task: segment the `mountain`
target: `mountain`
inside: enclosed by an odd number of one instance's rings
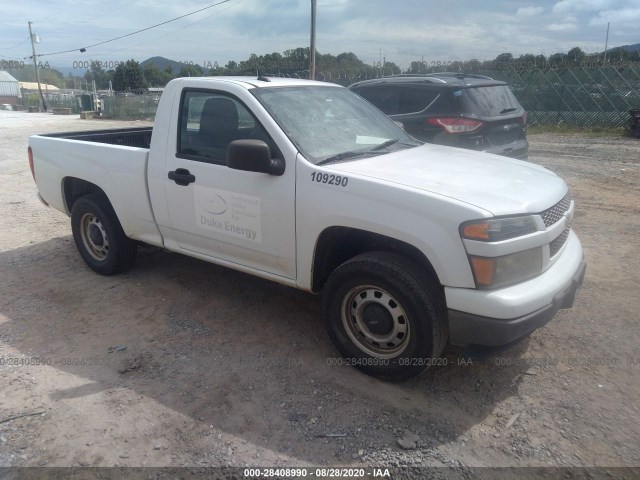
[[[640,43],[637,44],[627,45],[618,46],[614,47],[613,46],[609,46],[608,50],[609,52],[614,51],[622,51],[630,53],[640,52]],[[597,55],[601,55],[605,52],[601,52],[594,54]]]
[[[180,62],[176,61],[159,56],[155,56],[141,62],[141,66],[143,67],[148,64],[153,64],[161,71],[165,71],[167,67],[171,67],[173,75],[177,75],[180,71],[187,64]]]
[[[83,76],[84,74],[88,69],[89,68],[80,68],[66,67],[62,67],[51,65],[51,68],[56,70],[62,73],[65,77],[69,76],[69,74],[76,76]]]
[[[607,51],[608,58],[613,59],[614,57],[620,60],[627,61],[638,61],[640,58],[640,43],[635,44],[618,46],[610,46]],[[587,55],[590,57],[595,57],[600,58],[605,52],[600,52],[596,53]]]
[[[640,44],[634,44],[632,45],[626,45],[610,48],[608,51],[608,58],[613,60],[626,61],[632,61],[637,62],[640,58]]]
[[[621,46],[622,47],[616,47],[630,52],[640,51],[640,43],[637,43],[637,44]]]

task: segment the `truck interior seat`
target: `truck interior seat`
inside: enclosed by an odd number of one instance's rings
[[[197,143],[204,146],[215,148],[226,148],[230,142],[238,138],[238,113],[237,108],[234,102],[227,98],[215,97],[207,100],[204,105],[200,122],[200,129]]]

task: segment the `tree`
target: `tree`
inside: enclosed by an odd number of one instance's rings
[[[508,64],[513,61],[513,55],[510,53],[502,53],[497,56],[495,60],[496,63],[501,64],[504,66]]]
[[[204,76],[204,71],[200,65],[194,64],[184,64],[181,69],[177,76],[178,77],[199,77]]]
[[[146,63],[143,68],[143,73],[148,85],[152,87],[164,87],[170,80],[174,78],[171,67],[169,66],[163,71],[158,68],[155,64],[151,63]]]
[[[90,68],[86,73],[85,71],[84,79],[89,82],[96,81],[96,89],[107,89],[109,86],[109,82],[112,78],[113,74],[113,71],[110,73],[106,71],[102,68],[101,63],[96,61],[91,61]]]
[[[544,67],[547,62],[547,58],[544,55],[540,54],[535,56],[534,57],[534,65],[539,68]]]
[[[409,68],[406,73],[415,74],[422,74],[427,73],[427,66],[425,62],[419,61],[412,61]]]
[[[568,61],[575,65],[580,65],[580,64],[584,59],[586,55],[579,47],[574,47],[567,53]]]
[[[552,68],[554,68],[565,67],[566,62],[565,61],[566,54],[562,53],[555,53],[549,57],[548,62]]]
[[[390,62],[386,61],[383,67],[383,71],[385,75],[397,75],[401,73],[401,69],[393,62]]]
[[[240,73],[240,69],[238,63],[234,61],[229,61],[225,66],[222,75],[237,75]]]
[[[477,59],[471,59],[471,60],[467,62],[467,67],[466,69],[467,73],[477,73],[479,72],[482,65],[480,61]]]
[[[307,46],[307,48],[297,47],[299,48],[286,50],[283,53],[284,58],[295,61],[302,62],[307,65],[309,64],[310,55],[309,54],[310,50]]]
[[[524,54],[519,56],[516,60],[516,64],[519,66],[525,66],[531,64],[532,66],[535,62],[535,56],[532,54]]]
[[[139,93],[146,92],[147,87],[147,83],[139,63],[132,59],[124,63],[119,64],[114,73],[113,78],[113,89],[116,91],[131,91]]]

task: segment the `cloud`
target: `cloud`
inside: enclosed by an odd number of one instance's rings
[[[562,0],[553,5],[552,11],[555,13],[581,12],[598,11],[613,8],[617,4],[621,4],[620,0]]]
[[[552,23],[547,26],[546,29],[550,31],[559,32],[567,32],[576,31],[578,28],[576,24],[574,23]]]
[[[527,7],[522,7],[517,9],[516,15],[519,17],[528,17],[540,15],[540,14],[545,11],[543,7],[536,7],[531,6]]]
[[[638,25],[640,22],[640,8],[625,8],[623,9],[602,11],[598,13],[596,17],[592,18],[588,24],[592,26],[605,25],[609,22],[616,24],[628,25],[633,24]]]
[[[640,19],[640,0],[525,0],[509,3],[505,0],[488,0],[484,2],[426,2],[422,0],[405,0],[393,4],[387,0],[318,0],[317,48],[322,53],[338,54],[350,50],[369,65],[383,56],[405,68],[414,60],[436,61],[441,60],[492,59],[501,52],[522,53],[545,53],[589,44],[594,51],[603,41],[607,21],[611,22],[611,45],[637,44]],[[45,57],[52,65],[64,67],[81,60],[122,61],[131,58],[142,60],[157,55],[184,61],[225,63],[230,60],[243,60],[253,53],[262,54],[309,46],[310,5],[308,0],[233,0],[227,3],[148,31],[89,49],[83,55],[76,49],[72,53]],[[155,8],[158,0],[113,0],[105,11],[96,17],[95,13],[104,2],[100,0],[51,0],[39,3],[27,0],[2,4],[3,27],[0,31],[0,55],[8,59],[25,57],[31,54],[29,41],[13,48],[28,38],[27,20],[31,20],[42,41],[36,48],[39,54],[74,49],[115,38],[198,9],[212,2],[205,0],[185,0],[163,4],[163,9]]]

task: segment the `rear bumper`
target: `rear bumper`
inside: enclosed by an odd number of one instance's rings
[[[478,310],[507,311],[521,302],[531,305],[538,304],[531,311],[509,318],[496,318],[497,314],[485,315],[458,310],[450,306],[457,301],[450,302],[448,313],[450,337],[450,344],[461,346],[480,345],[494,347],[506,345],[517,341],[527,336],[550,321],[560,309],[572,308],[577,291],[583,281],[586,268],[579,242],[574,235],[572,252],[565,252],[569,258],[560,264],[558,262],[542,275],[528,282],[500,291],[485,294],[484,307]],[[471,289],[478,301],[483,292]],[[575,262],[571,257],[579,253],[580,257]],[[555,280],[550,286],[551,279]],[[539,305],[542,298],[543,304]]]
[[[528,160],[528,150],[529,146],[527,140],[523,139],[518,141],[511,144],[495,146],[488,149],[483,149],[484,152],[524,160]]]
[[[528,149],[523,152],[518,152],[514,154],[510,153],[509,154],[505,154],[503,155],[515,159],[527,161],[529,156],[528,153]]]

